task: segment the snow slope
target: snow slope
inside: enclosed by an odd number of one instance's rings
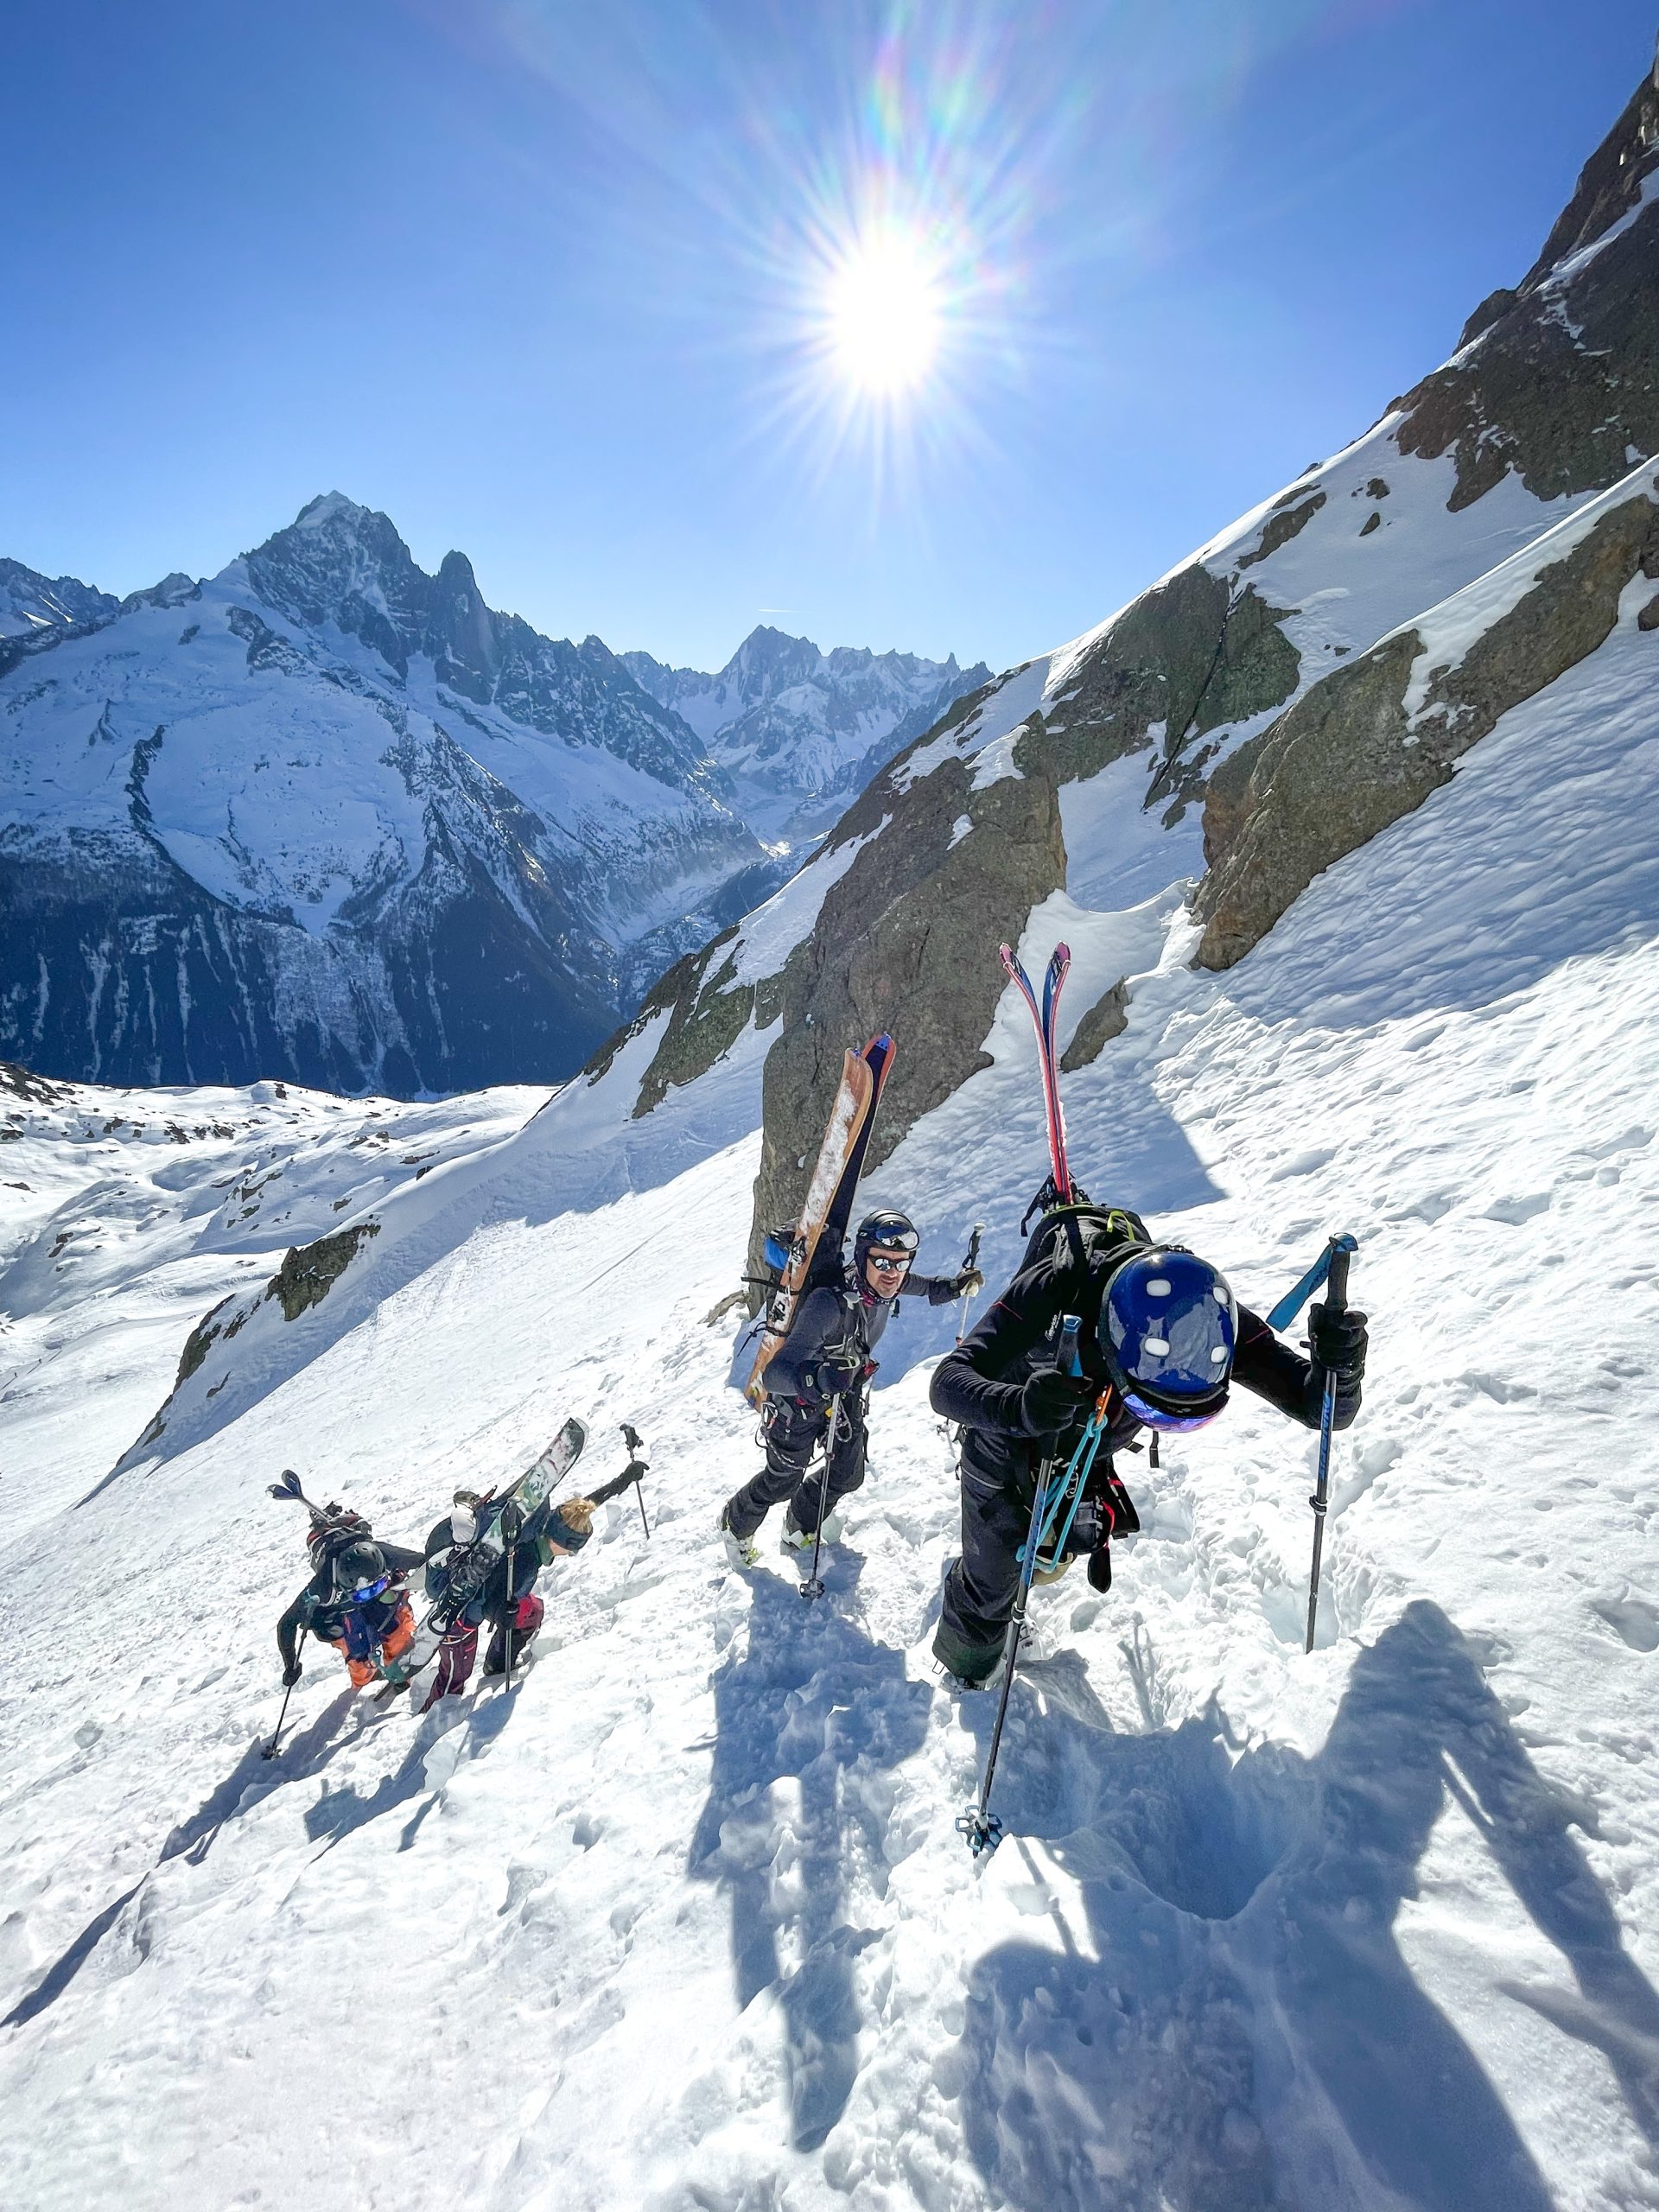
[[[886,1340],[871,1468],[817,1607],[801,1605],[790,1561],[727,1573],[712,1529],[721,1497],[757,1464],[725,1325],[703,1321],[743,1264],[763,1030],[640,1122],[628,1118],[655,1025],[510,1135],[520,1102],[474,1101],[435,1172],[327,1217],[383,1224],[318,1308],[191,1379],[157,1445],[101,1484],[135,1425],[75,1368],[35,1376],[30,1475],[68,1505],[4,1549],[5,1860],[0,2195],[23,2208],[467,2202],[521,2212],[1136,2207],[1136,2212],[1544,2212],[1659,2204],[1659,1827],[1651,1784],[1659,1599],[1655,1114],[1659,1000],[1656,652],[1634,594],[1608,642],[1487,736],[1424,805],[1328,871],[1236,969],[1191,970],[1192,924],[1109,808],[1067,822],[1089,849],[1025,935],[1033,960],[1065,930],[1078,955],[1070,1012],[1130,966],[1129,1029],[1064,1086],[1078,1171],[1221,1262],[1247,1298],[1276,1296],[1337,1227],[1353,1230],[1375,1348],[1364,1413],[1338,1445],[1319,1649],[1302,1654],[1312,1440],[1250,1403],[1127,1475],[1147,1524],[1104,1600],[1072,1576],[1035,1599],[1035,1649],[1014,1695],[998,1797],[1010,1838],[978,1874],[950,1822],[972,1790],[991,1700],[944,1697],[926,1653],[957,1499],[925,1383],[951,1317],[901,1318]],[[258,1758],[278,1708],[270,1623],[302,1576],[298,1529],[263,1485],[285,1463],[403,1537],[424,1529],[456,1482],[511,1473],[572,1409],[591,1421],[594,1476],[620,1467],[625,1419],[652,1447],[649,1542],[629,1501],[607,1508],[594,1546],[549,1576],[546,1649],[524,1681],[419,1722],[348,1698],[334,1662],[310,1663],[280,1758]],[[979,1074],[912,1130],[871,1185],[928,1224],[924,1264],[945,1265],[982,1217],[995,1279],[1044,1159],[1024,1015],[1005,997]],[[65,1332],[102,1304],[116,1357],[171,1382],[134,1274],[54,1293]],[[286,1205],[315,1219],[336,1153],[291,1098]],[[1120,836],[1134,899],[1112,906]]]

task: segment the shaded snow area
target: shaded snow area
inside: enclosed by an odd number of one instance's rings
[[[86,1159],[0,1147],[0,1174],[62,1180],[26,1206],[41,1301],[0,1344],[37,1360],[5,1445],[3,1497],[44,1503],[0,1557],[4,1648],[0,2199],[19,2208],[474,2204],[513,2212],[991,2212],[1535,2211],[1659,2206],[1659,1820],[1652,1785],[1659,1637],[1659,1294],[1656,650],[1630,613],[1599,652],[1500,725],[1422,808],[1330,871],[1237,969],[1198,975],[1179,892],[1136,859],[1128,912],[1095,909],[1114,872],[1091,852],[1025,932],[1032,963],[1064,931],[1077,953],[1063,1030],[1127,969],[1129,1028],[1063,1085],[1078,1174],[1218,1261],[1249,1301],[1270,1304],[1339,1228],[1360,1239],[1352,1289],[1373,1319],[1365,1408],[1337,1447],[1319,1648],[1302,1654],[1313,1440],[1243,1396],[1213,1428],[1122,1466],[1146,1524],[1103,1599],[1074,1573],[1037,1594],[998,1780],[1007,1840],[977,1873],[951,1823],[973,1791],[994,1700],[944,1695],[927,1653],[957,1509],[950,1451],[925,1397],[952,1316],[900,1316],[882,1344],[871,1471],[810,1607],[768,1522],[760,1570],[729,1573],[714,1532],[721,1497],[759,1464],[715,1304],[736,1285],[748,1226],[761,1038],[638,1122],[628,1118],[652,1033],[523,1124],[528,1093],[397,1111],[448,1148],[438,1173],[329,1211],[362,1104],[225,1103],[226,1161],[283,1145],[293,1221],[384,1224],[283,1351],[211,1399],[213,1367],[162,1442],[92,1491],[169,1386],[185,1319],[272,1255],[200,1230],[204,1139]],[[264,1493],[285,1464],[398,1540],[419,1539],[456,1485],[510,1477],[573,1411],[593,1425],[585,1482],[619,1470],[624,1420],[646,1437],[648,1541],[631,1497],[602,1509],[592,1547],[549,1572],[539,1658],[510,1694],[486,1687],[422,1720],[349,1694],[337,1662],[312,1654],[278,1759],[260,1759],[279,1707],[272,1624],[305,1573],[296,1515]],[[981,1218],[995,1279],[1045,1162],[1029,1031],[1010,997],[986,1040],[993,1064],[910,1134],[869,1188],[923,1217],[923,1265],[943,1269]],[[83,1291],[39,1256],[48,1200],[106,1246]],[[170,1259],[147,1269],[101,1179],[119,1168]],[[1081,808],[1066,833],[1109,840],[1110,810]]]

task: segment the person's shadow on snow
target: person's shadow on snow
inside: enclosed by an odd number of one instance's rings
[[[1038,1834],[1082,1884],[1094,1962],[1062,1923],[1057,1945],[1005,1944],[982,1959],[969,1982],[963,2033],[944,2066],[976,2162],[1009,2204],[1056,2212],[1101,2203],[1188,2212],[1266,2212],[1268,2206],[1408,2203],[1421,2212],[1549,2212],[1554,2201],[1494,2083],[1458,2030],[1421,1987],[1394,1932],[1436,1823],[1454,1802],[1469,1816],[1513,1894],[1570,1968],[1578,1995],[1502,1983],[1506,1994],[1605,2055],[1645,2143],[1659,2150],[1659,1996],[1625,1952],[1616,1916],[1569,1828],[1588,1816],[1541,1778],[1486,1683],[1471,1647],[1439,1607],[1420,1601],[1358,1658],[1325,1745],[1315,1759],[1230,1744],[1218,1712],[1103,1745],[1067,1699],[1022,1737],[1020,1758],[998,1777],[1008,1854]]]
[[[876,1932],[849,1923],[845,1911],[845,1863],[858,1834],[871,1860],[882,1860],[885,1795],[870,1779],[913,1755],[925,1738],[931,1692],[906,1677],[903,1653],[874,1643],[846,1614],[863,1561],[844,1554],[830,1571],[830,1594],[809,1607],[795,1586],[765,1570],[753,1572],[747,1639],[714,1675],[716,1727],[709,1792],[690,1848],[691,1876],[717,1882],[730,1894],[734,1967],[739,2005],[774,1987],[783,2019],[791,2144],[800,2150],[820,2146],[845,2109],[856,2075],[858,2025],[853,1961]],[[799,1783],[792,1802],[777,1802],[772,1785],[788,1778]]]

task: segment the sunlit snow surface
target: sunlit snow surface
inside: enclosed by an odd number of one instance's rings
[[[1317,882],[1237,970],[1196,975],[1179,897],[1135,859],[1129,912],[1090,911],[1114,876],[1096,854],[1026,932],[1033,961],[1063,930],[1078,956],[1070,1016],[1130,967],[1130,1028],[1064,1087],[1077,1173],[1216,1258],[1247,1300],[1268,1303],[1344,1227],[1375,1340],[1364,1414],[1338,1448],[1320,1649],[1303,1656],[1311,1440],[1249,1401],[1129,1479],[1147,1525],[1103,1602],[1076,1574],[1038,1595],[998,1788],[1009,1840],[978,1875],[951,1823],[972,1790],[991,1700],[944,1697],[926,1653],[957,1505],[950,1453],[925,1396],[949,1316],[900,1319],[884,1340],[871,1474],[810,1610],[782,1557],[733,1576],[713,1532],[721,1497],[759,1463],[714,1307],[743,1266],[762,1039],[640,1122],[627,1116],[652,1037],[526,1122],[538,1093],[396,1109],[397,1176],[344,1186],[370,1107],[217,1098],[235,1139],[71,1146],[42,1108],[0,1153],[5,1231],[3,1675],[1,2199],[23,2208],[472,2204],[513,2211],[989,2212],[989,2207],[1521,2212],[1659,2204],[1659,1815],[1653,1785],[1659,1632],[1657,1106],[1659,642],[1629,609],[1605,647],[1474,749],[1446,791]],[[454,1484],[511,1475],[572,1410],[591,1421],[593,1479],[619,1469],[625,1419],[650,1446],[649,1543],[631,1501],[607,1507],[590,1550],[549,1575],[543,1656],[510,1697],[488,1689],[421,1723],[348,1696],[336,1662],[311,1659],[279,1761],[259,1759],[279,1705],[272,1624],[304,1574],[296,1517],[264,1492],[284,1464],[406,1540],[435,1519]],[[82,1505],[167,1391],[188,1319],[275,1265],[289,1231],[265,1211],[207,1232],[203,1183],[291,1146],[280,1188],[295,1240],[374,1214],[383,1233],[292,1337]],[[871,1185],[925,1221],[924,1265],[946,1266],[982,1217],[995,1281],[1043,1165],[1040,1107],[1022,1014],[1005,1001],[983,1071],[909,1136]]]

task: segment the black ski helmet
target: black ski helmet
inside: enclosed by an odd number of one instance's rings
[[[1100,1313],[1099,1343],[1104,1363],[1127,1409],[1154,1427],[1181,1431],[1203,1426],[1226,1404],[1237,1334],[1237,1307],[1231,1289],[1216,1268],[1181,1247],[1139,1251],[1114,1270],[1106,1286]]]
[[[335,1592],[341,1599],[359,1603],[380,1592],[388,1579],[387,1562],[378,1544],[359,1539],[348,1543],[333,1560],[333,1573]]]
[[[874,1211],[861,1222],[855,1240],[855,1267],[861,1281],[870,1251],[877,1246],[902,1250],[912,1259],[919,1243],[919,1234],[912,1222],[904,1213],[891,1210]]]

